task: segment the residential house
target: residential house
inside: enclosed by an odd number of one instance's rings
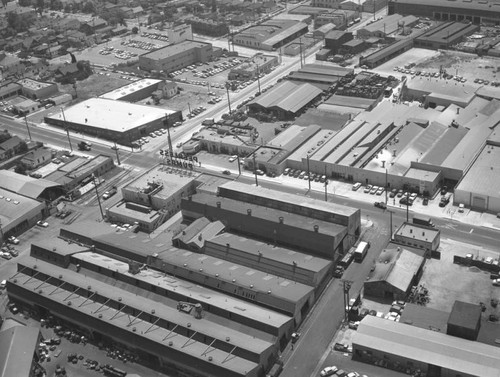
[[[38,148],[27,153],[20,161],[30,170],[34,169],[51,161],[52,154],[50,149],[42,147],[43,148]]]
[[[88,35],[94,34],[95,33],[100,29],[104,28],[107,26],[107,22],[103,19],[99,18],[95,18],[85,23],[80,26],[80,30]]]
[[[23,148],[26,148],[26,143],[21,139],[17,136],[14,136],[0,143],[0,160],[2,161],[10,158],[22,152]]]
[[[55,25],[54,24],[54,29],[58,32],[63,32],[69,30],[79,30],[81,26],[81,22],[78,19],[74,18],[62,18],[64,19],[59,19]]]

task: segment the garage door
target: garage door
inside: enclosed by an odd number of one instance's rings
[[[474,209],[485,210],[486,208],[486,201],[484,198],[478,197],[473,197],[472,200],[472,206]]]

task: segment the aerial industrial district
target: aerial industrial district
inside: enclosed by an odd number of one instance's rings
[[[398,377],[500,377],[500,87],[500,4],[493,0],[317,0],[299,2],[193,1],[37,1],[2,2],[0,10],[0,165],[0,377],[90,377],[94,376],[189,377]]]

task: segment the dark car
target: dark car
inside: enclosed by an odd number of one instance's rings
[[[333,277],[336,278],[341,278],[344,272],[345,271],[343,267],[339,266],[337,266],[333,273]]]
[[[348,345],[346,344],[339,343],[335,343],[334,348],[334,350],[342,352],[347,352],[348,350]]]
[[[426,196],[423,200],[422,204],[426,206],[427,205],[428,205],[429,200]]]
[[[385,210],[386,208],[387,210],[387,205],[383,202],[375,202],[374,205],[375,207],[380,208]]]
[[[222,173],[225,175],[229,175],[232,173],[228,170],[224,170]]]
[[[394,198],[397,194],[398,190],[396,189],[392,189],[389,195],[390,198]]]

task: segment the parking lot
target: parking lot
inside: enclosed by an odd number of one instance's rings
[[[240,58],[224,57],[216,59],[214,62],[197,63],[170,73],[177,81],[189,84],[203,86],[209,86],[212,88],[225,89],[225,83],[228,79],[228,74],[230,69],[240,64],[244,60]]]

